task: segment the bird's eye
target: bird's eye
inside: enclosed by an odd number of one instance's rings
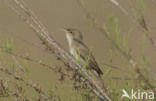
[[[69,32],[73,34],[73,32],[71,31]]]

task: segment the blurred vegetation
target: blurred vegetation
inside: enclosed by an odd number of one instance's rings
[[[128,13],[127,17],[130,16],[136,25],[138,25],[142,33],[141,40],[142,40],[139,52],[140,56],[135,55],[133,48],[130,45],[131,41],[135,41],[132,43],[137,43],[137,41],[132,38],[134,34],[138,34],[135,31],[137,27],[133,26],[127,30],[129,32],[123,32],[123,30],[120,26],[120,21],[118,17],[113,14],[109,13],[105,18],[105,22],[100,22],[97,16],[93,14],[88,9],[86,4],[89,4],[89,1],[81,0],[76,0],[78,5],[83,12],[88,25],[93,29],[98,30],[103,36],[103,38],[108,40],[110,44],[110,48],[107,54],[109,54],[108,61],[102,64],[105,69],[104,74],[101,79],[97,78],[91,73],[86,71],[90,60],[90,56],[94,50],[90,49],[90,53],[85,62],[86,63],[82,65],[83,69],[74,68],[80,64],[80,60],[79,58],[75,64],[70,61],[70,56],[62,54],[56,49],[55,44],[51,44],[50,41],[55,42],[56,41],[51,41],[44,28],[40,22],[37,22],[35,27],[32,25],[39,19],[35,18],[30,8],[26,8],[25,0],[18,1],[14,0],[13,2],[18,4],[16,6],[22,9],[28,16],[32,20],[26,20],[28,18],[19,13],[13,8],[15,6],[10,6],[12,3],[7,2],[10,8],[26,23],[35,33],[40,33],[35,35],[40,39],[41,43],[44,47],[43,49],[45,53],[52,54],[48,56],[54,57],[54,63],[49,64],[49,63],[40,59],[36,59],[28,53],[18,53],[13,38],[0,39],[0,101],[65,101],[69,101],[69,97],[71,101],[103,101],[102,98],[106,99],[106,101],[133,101],[130,99],[121,99],[122,93],[123,95],[122,89],[124,89],[130,94],[132,89],[148,92],[154,92],[156,95],[156,85],[155,81],[156,73],[152,69],[152,65],[150,59],[147,54],[148,50],[149,50],[147,44],[150,43],[152,49],[156,48],[155,42],[150,32],[151,28],[149,27],[145,18],[145,14],[147,6],[144,0],[132,0],[133,8],[128,12],[121,4],[114,0],[114,5],[122,11],[124,11],[124,14]],[[39,75],[53,74],[41,81],[39,80],[42,78],[33,77],[32,74],[37,72],[42,73],[42,71],[47,72],[47,73]],[[114,63],[115,59],[114,56],[117,56],[120,61],[125,64],[127,64],[123,67]],[[36,45],[24,40],[20,38],[25,42],[34,47],[39,47]],[[47,78],[48,84],[44,81]],[[1,35],[6,35],[4,31]],[[48,83],[52,81],[53,84]],[[32,21],[33,23],[30,22],[28,21]],[[9,31],[6,33],[10,33]],[[87,72],[86,74],[83,72]]]

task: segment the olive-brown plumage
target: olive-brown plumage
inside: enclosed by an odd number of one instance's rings
[[[76,29],[64,29],[65,33],[66,33],[66,37],[69,45],[70,51],[70,52],[76,59],[77,60],[81,62],[79,63],[85,63],[87,60],[89,55],[89,62],[87,68],[88,69],[90,69],[96,71],[96,74],[100,77],[103,73],[99,67],[93,55],[94,54],[91,54],[89,49],[83,42],[83,37],[80,31]]]

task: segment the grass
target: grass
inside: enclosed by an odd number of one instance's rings
[[[97,89],[93,82],[89,80],[87,76],[83,74],[81,70],[74,70],[75,65],[68,59],[60,57],[55,57],[54,61],[49,59],[40,62],[41,58],[35,59],[33,54],[29,56],[25,56],[17,52],[16,45],[16,40],[7,38],[0,46],[0,82],[0,100],[6,98],[13,97],[10,101],[14,99],[19,99],[19,101],[26,101],[28,98],[28,101],[84,101],[98,101],[100,96],[104,96],[104,94],[100,91],[101,90],[113,101],[121,101],[122,89],[124,89],[130,94],[132,89],[144,91],[151,91],[155,92],[155,83],[154,78],[149,70],[153,66],[156,64],[152,64],[152,58],[146,54],[153,48],[149,49],[149,37],[147,36],[148,30],[145,30],[140,34],[140,50],[135,50],[135,47],[130,46],[132,41],[137,44],[139,40],[133,40],[135,34],[139,34],[134,30],[140,31],[140,29],[138,29],[134,26],[128,28],[127,32],[123,32],[123,30],[120,26],[120,21],[118,17],[114,14],[109,13],[108,15],[103,18],[107,22],[99,21],[98,16],[92,14],[92,12],[87,10],[86,2],[84,0],[80,0],[83,1],[78,3],[80,7],[84,12],[89,25],[91,25],[93,30],[97,29],[96,30],[103,35],[104,40],[107,40],[110,47],[109,49],[104,49],[109,53],[100,53],[102,54],[106,54],[107,58],[101,61],[106,61],[107,66],[102,64],[100,66],[104,73],[101,80],[98,79],[92,75],[89,75],[89,77],[94,79],[95,83],[101,88]],[[146,23],[147,22],[144,15],[146,11],[146,3],[142,0],[133,0],[134,4],[134,9],[132,9],[132,14],[139,23],[142,28],[146,29],[147,26]],[[43,37],[46,32],[43,30],[39,29],[39,38],[43,43],[44,46],[48,48],[51,53],[57,55],[62,56],[49,42],[47,37]],[[83,69],[88,72],[88,65],[90,61],[91,55],[95,49],[90,49],[89,53],[85,62],[83,65]],[[77,61],[77,63],[81,65],[80,52]],[[131,99],[126,99],[125,97],[124,101],[131,101]],[[101,47],[105,48],[105,44],[102,43]],[[118,69],[113,69],[112,66],[118,67]],[[120,71],[124,69],[129,72]],[[125,78],[130,78],[130,80],[125,80]],[[28,21],[25,19],[23,20],[27,23]],[[6,35],[3,32],[2,35]],[[50,64],[47,62],[50,60]],[[96,90],[99,93],[95,93]],[[10,60],[6,59],[9,58]],[[90,84],[90,86],[87,85]]]

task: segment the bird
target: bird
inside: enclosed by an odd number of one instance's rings
[[[99,67],[93,55],[90,51],[90,50],[87,45],[83,42],[83,37],[81,32],[80,31],[80,30],[73,28],[66,28],[62,29],[64,30],[66,37],[69,47],[69,51],[72,56],[73,54],[73,56],[80,64],[84,64],[87,60],[89,56],[89,59],[88,64],[86,69],[89,70],[93,70],[96,75],[97,76],[101,78],[101,75],[103,75],[103,73],[101,69]]]

